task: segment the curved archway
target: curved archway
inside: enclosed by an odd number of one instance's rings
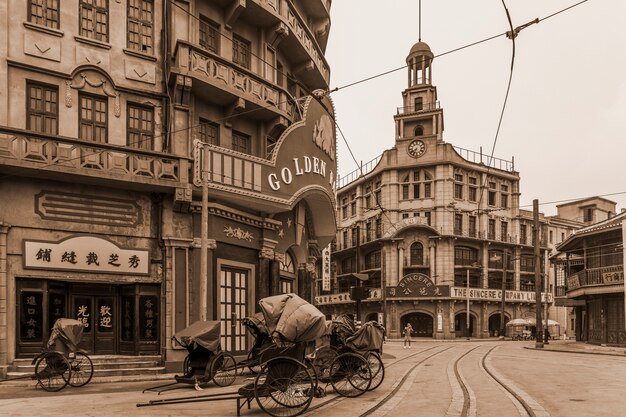
[[[414,313],[409,313],[401,317],[401,326],[400,330],[404,329],[407,323],[410,323],[413,328],[413,337],[433,337],[433,328],[434,324],[433,317],[429,314],[418,312],[412,312]]]
[[[455,314],[455,321],[454,319],[455,327],[455,337],[460,338],[467,337],[467,313],[464,311]],[[470,313],[469,337],[476,337],[475,330],[475,317]]]
[[[496,337],[500,336],[501,320],[501,312],[495,312],[489,316],[488,323],[489,337]],[[504,320],[505,326],[505,336],[507,331],[506,327],[506,323],[509,321],[509,317],[505,314]]]
[[[366,317],[366,322],[373,321],[378,322],[378,313],[376,312],[372,312],[374,313],[369,313]]]

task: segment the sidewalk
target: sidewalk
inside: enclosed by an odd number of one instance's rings
[[[614,347],[590,344],[571,340],[552,340],[541,349],[535,348],[535,342],[531,342],[533,344],[525,347],[527,349],[549,351],[570,353],[589,354],[609,355],[616,356],[622,356],[626,357],[626,348],[622,347]]]

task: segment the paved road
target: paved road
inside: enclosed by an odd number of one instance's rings
[[[483,417],[521,416],[554,417],[621,416],[626,414],[626,396],[623,388],[626,384],[626,356],[587,355],[526,349],[533,346],[532,342],[491,341],[469,342],[429,342],[415,342],[411,350],[403,349],[400,343],[388,343],[385,347],[385,379],[379,388],[357,398],[344,398],[335,396],[330,387],[328,397],[314,400],[306,416],[378,417],[391,416]],[[18,387],[0,385],[0,416],[99,416],[236,416],[235,401],[191,403],[153,407],[137,408],[135,404],[153,399],[221,392],[236,391],[237,387],[211,388],[197,393],[192,387],[167,394],[141,393],[144,388],[157,385],[158,381],[137,383],[91,384],[82,388],[67,388],[59,393],[48,393],[34,389],[34,384]],[[262,416],[262,411],[253,403],[252,408],[242,410],[242,416]],[[237,385],[245,383],[245,377],[238,377]]]

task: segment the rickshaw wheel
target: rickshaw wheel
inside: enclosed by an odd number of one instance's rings
[[[229,386],[235,381],[237,374],[237,367],[233,355],[227,352],[221,352],[211,361],[210,374],[216,385],[221,386]]]
[[[90,357],[80,352],[75,352],[75,357],[70,361],[71,369],[71,373],[69,381],[69,385],[73,387],[81,387],[89,383],[93,377],[94,371],[94,367],[92,361]]]
[[[330,346],[323,346],[315,350],[313,357],[312,365],[318,378],[320,382],[326,383],[330,382],[330,368],[334,360],[338,355],[337,350]]]
[[[371,391],[377,388],[383,382],[384,378],[385,371],[383,362],[378,353],[374,352],[368,352],[366,356],[367,361],[368,361],[371,373],[371,382],[370,386],[367,390]]]
[[[372,381],[372,373],[368,362],[363,356],[352,353],[345,353],[338,356],[331,365],[330,370],[330,382],[336,392],[342,396],[349,397],[356,397],[361,395],[369,389]]]
[[[38,384],[46,391],[53,392],[59,391],[68,385],[71,376],[70,365],[66,358],[61,354],[57,352],[47,352],[38,358],[35,367],[35,376],[38,380]]]
[[[294,359],[287,357],[276,357],[267,362],[255,380],[254,389],[255,398],[260,408],[269,415],[276,417],[293,417],[301,414],[307,410],[311,403],[315,392],[315,381],[310,372],[305,365]]]
[[[259,373],[261,370],[261,366],[259,357],[254,357],[255,355],[254,351],[252,349],[248,354],[246,362],[248,364],[247,366],[251,373],[255,375]]]

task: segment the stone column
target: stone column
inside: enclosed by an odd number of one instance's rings
[[[275,256],[274,245],[269,244],[264,240],[261,251],[259,253],[259,266],[258,277],[255,289],[255,308],[258,309],[258,301],[270,295],[270,289],[271,263]]]
[[[398,246],[398,282],[403,278],[404,274],[404,249],[400,243]]]
[[[9,347],[9,331],[7,315],[8,313],[8,270],[7,247],[7,238],[9,227],[10,226],[0,223],[0,379],[6,378],[7,371],[9,363],[8,353]]]
[[[280,263],[284,261],[286,255],[275,253],[274,256],[274,260],[270,261],[270,266],[269,287],[270,295],[275,295],[280,294]]]

